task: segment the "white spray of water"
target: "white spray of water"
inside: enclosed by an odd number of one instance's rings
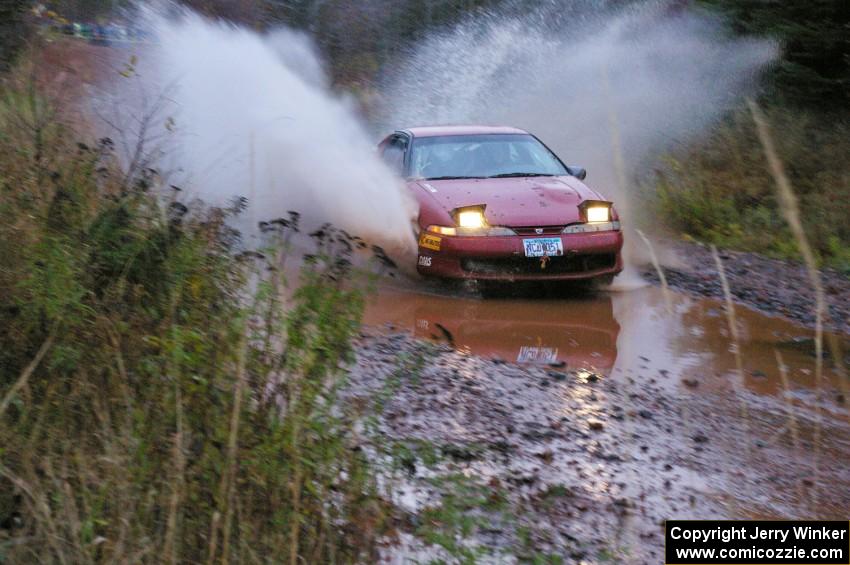
[[[754,76],[775,57],[775,45],[762,41],[729,39],[722,34],[719,24],[703,15],[670,10],[667,2],[645,2],[631,9],[614,11],[603,9],[603,2],[584,2],[568,14],[560,2],[555,15],[550,9],[519,17],[483,13],[448,31],[426,39],[389,77],[383,91],[386,105],[380,118],[383,128],[442,123],[480,123],[513,125],[534,132],[569,164],[585,165],[589,172],[587,183],[612,199],[629,227],[635,206],[629,182],[646,169],[640,165],[676,142],[703,131],[752,85]],[[639,278],[628,269],[618,280],[620,288],[632,286]],[[635,255],[635,234],[627,235],[627,260]]]
[[[241,227],[251,234],[258,221],[286,216],[289,209],[300,212],[309,226],[329,222],[401,256],[412,256],[415,244],[410,223],[417,213],[415,204],[401,181],[381,161],[348,100],[332,94],[320,61],[306,37],[288,29],[265,34],[208,20],[192,13],[180,13],[178,17],[149,16],[156,36],[140,72],[148,90],[162,89],[169,100],[164,111],[174,120],[173,133],[165,151],[173,181],[210,204],[221,205],[236,196],[247,196],[249,203]]]

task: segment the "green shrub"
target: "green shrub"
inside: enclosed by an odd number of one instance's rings
[[[741,111],[732,115],[708,135],[669,154],[660,164],[643,192],[648,209],[659,209],[669,227],[700,240],[726,247],[759,252],[783,258],[798,258],[799,254],[778,209],[774,181],[768,172],[763,150],[756,136],[752,119],[747,112]],[[849,270],[850,226],[846,220],[850,215],[850,165],[846,158],[850,148],[850,125],[845,121],[826,121],[815,116],[774,108],[769,115],[778,149],[801,205],[805,226],[814,247],[824,264]]]
[[[49,103],[28,86],[10,81],[0,98],[0,562],[260,561],[349,562],[371,558],[388,512],[364,457],[352,440],[351,422],[336,400],[361,315],[365,283],[352,268],[347,236],[328,227],[316,236],[320,251],[306,263],[294,293],[284,292],[280,261],[288,236],[299,228],[297,214],[266,225],[267,250],[239,253],[239,237],[227,224],[244,203],[223,210],[189,206],[161,193],[154,171],[143,166],[129,180],[113,158],[111,140],[78,145]]]

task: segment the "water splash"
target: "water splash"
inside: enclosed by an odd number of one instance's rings
[[[415,248],[411,223],[417,212],[415,203],[400,180],[379,160],[373,143],[363,127],[350,100],[332,93],[321,61],[307,37],[285,28],[266,34],[220,22],[211,21],[187,10],[164,15],[160,12],[147,14],[155,41],[141,54],[138,74],[146,92],[163,92],[164,103],[158,113],[168,122],[170,130],[160,165],[173,173],[171,181],[210,204],[222,204],[236,196],[248,197],[249,205],[240,226],[251,235],[258,221],[284,217],[289,209],[299,211],[309,226],[328,222],[403,256],[413,256]],[[125,93],[124,100],[136,98]]]

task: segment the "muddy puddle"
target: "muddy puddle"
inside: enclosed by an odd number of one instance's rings
[[[660,432],[683,439],[688,451],[666,454],[704,499],[726,510],[708,512],[715,517],[761,516],[783,518],[845,518],[850,499],[850,473],[844,464],[850,457],[850,393],[847,382],[827,352],[818,380],[812,332],[783,319],[768,317],[741,306],[736,308],[742,368],[739,372],[722,303],[673,293],[666,295],[657,287],[556,299],[489,299],[437,290],[384,287],[367,303],[365,324],[451,345],[457,351],[506,363],[557,371],[586,372],[617,383],[635,399],[646,389],[673,401],[678,423]],[[668,517],[707,517],[694,502]],[[848,349],[847,337],[831,336],[842,349],[845,366]],[[642,398],[642,406],[652,406],[653,398]],[[642,442],[634,440],[632,447],[638,454]],[[786,372],[780,371],[777,356],[781,357]],[[651,440],[663,447],[663,436]]]
[[[786,367],[790,395],[802,401],[815,402],[808,392],[816,388],[813,332],[782,319],[765,316],[739,305],[736,310],[744,372],[741,380],[722,303],[706,299],[698,299],[670,292],[669,304],[660,288],[648,287],[627,292],[599,293],[560,299],[483,299],[475,295],[385,287],[366,305],[365,322],[369,325],[404,330],[419,338],[447,342],[460,351],[512,363],[549,365],[569,369],[585,369],[602,375],[638,374],[687,389],[695,380],[709,388],[741,386],[757,395],[783,396],[786,392],[775,354],[779,353]],[[833,412],[844,413],[844,387],[825,344],[822,408]],[[846,358],[849,351],[844,337],[827,335],[837,340]]]

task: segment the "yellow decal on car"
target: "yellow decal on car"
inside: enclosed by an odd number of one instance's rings
[[[425,248],[437,251],[439,251],[441,247],[441,238],[436,236],[425,233],[421,233],[419,240],[419,246]]]

